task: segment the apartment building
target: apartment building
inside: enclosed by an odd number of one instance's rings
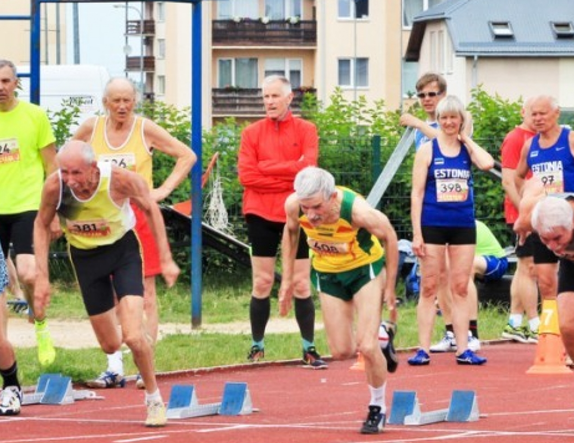
[[[219,0],[202,3],[203,24],[202,41],[203,117],[205,126],[230,116],[240,119],[254,119],[263,116],[263,111],[259,85],[266,75],[277,73],[288,76],[294,87],[295,97],[293,108],[297,113],[302,93],[314,93],[321,102],[326,103],[336,87],[341,88],[346,98],[353,100],[364,94],[368,101],[384,100],[389,109],[397,109],[412,90],[418,74],[417,63],[403,63],[403,56],[414,15],[444,0]],[[181,107],[190,105],[191,24],[191,6],[169,2],[154,2],[153,16],[156,23],[154,52],[155,56],[154,91],[155,98]]]
[[[9,17],[29,17],[31,12],[31,2],[27,0],[0,1],[0,23],[3,41],[1,58],[13,61],[17,65],[30,65],[30,20],[5,19]],[[41,5],[41,35],[42,41],[40,49],[41,64],[66,64],[66,17],[64,4],[45,4]]]

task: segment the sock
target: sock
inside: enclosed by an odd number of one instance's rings
[[[454,332],[453,325],[451,324],[446,324],[445,326],[446,332],[451,332],[454,336]]]
[[[149,395],[146,391],[145,396],[145,402],[146,404],[154,401],[162,401],[162,398],[159,389],[156,389],[156,391],[150,394]]]
[[[470,320],[469,323],[469,331],[472,335],[474,337],[478,339],[479,338],[478,333],[478,326],[477,324],[478,320]]]
[[[42,321],[36,320],[34,322],[35,326],[35,330],[37,333],[47,331],[47,324],[46,319],[40,320]]]
[[[522,314],[510,314],[509,318],[509,322],[508,322],[512,327],[517,328],[521,326],[522,324],[523,317]]]
[[[538,316],[528,320],[528,323],[531,331],[533,331],[537,332],[539,328],[540,322],[540,320]]]
[[[377,406],[381,407],[381,412],[384,413],[386,412],[385,401],[386,381],[383,385],[378,388],[373,387],[369,385],[369,389],[371,396],[369,405]]]
[[[305,347],[306,342],[312,345],[314,341],[315,311],[315,307],[311,296],[304,299],[295,298],[294,304],[296,320],[298,324],[303,342],[304,349],[306,350],[309,346]]]
[[[269,297],[263,299],[259,299],[252,296],[250,303],[250,317],[253,345],[259,342],[263,342],[265,331],[270,315],[270,301]]]
[[[107,371],[112,372],[118,374],[122,376],[124,375],[123,360],[123,354],[121,350],[119,350],[111,354],[107,354],[107,360],[108,362]]]
[[[0,374],[3,379],[3,389],[9,386],[16,386],[19,390],[21,387],[17,375],[17,364],[15,360],[14,363],[10,368],[6,369],[0,369]]]

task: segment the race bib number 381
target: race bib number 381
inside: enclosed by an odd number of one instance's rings
[[[90,220],[74,221],[66,219],[66,225],[67,229],[71,234],[84,237],[97,238],[105,237],[109,235],[111,231],[107,221],[105,220]]]
[[[448,179],[437,179],[436,183],[437,201],[440,202],[462,202],[467,200],[469,189],[467,180],[463,179],[450,178]]]

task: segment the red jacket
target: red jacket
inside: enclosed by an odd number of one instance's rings
[[[238,156],[238,167],[239,181],[244,188],[243,201],[243,214],[254,214],[271,221],[284,223],[286,219],[284,205],[286,198],[294,191],[293,184],[296,174],[306,166],[316,166],[318,158],[318,137],[315,125],[300,118],[295,117],[289,112],[283,120],[278,121],[267,118],[258,121],[246,127],[242,134],[240,150]]]

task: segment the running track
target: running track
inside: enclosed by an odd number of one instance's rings
[[[387,405],[390,406],[393,390],[417,390],[422,411],[447,408],[452,389],[476,390],[481,417],[479,421],[467,423],[444,423],[415,427],[388,425],[382,434],[369,436],[359,435],[358,430],[365,417],[368,395],[363,372],[349,370],[352,361],[332,362],[328,370],[322,371],[305,370],[294,364],[263,364],[163,375],[159,378],[161,391],[167,402],[172,384],[195,384],[200,404],[219,401],[225,381],[248,382],[254,407],[260,410],[250,415],[233,417],[215,416],[170,421],[166,428],[150,429],[141,425],[145,415],[142,391],[137,391],[132,381],[126,388],[99,391],[106,399],[77,401],[70,406],[25,405],[20,416],[0,419],[0,434],[2,443],[86,442],[107,443],[157,442],[184,443],[221,443],[234,442],[257,443],[312,442],[316,443],[393,442],[429,442],[440,441],[474,443],[545,443],[574,441],[574,375],[527,375],[526,371],[534,361],[535,346],[505,343],[483,346],[482,354],[490,359],[484,367],[456,366],[453,354],[433,355],[431,365],[426,367],[410,367],[406,364],[407,354],[400,354],[401,363],[397,373],[390,375],[387,386]]]

